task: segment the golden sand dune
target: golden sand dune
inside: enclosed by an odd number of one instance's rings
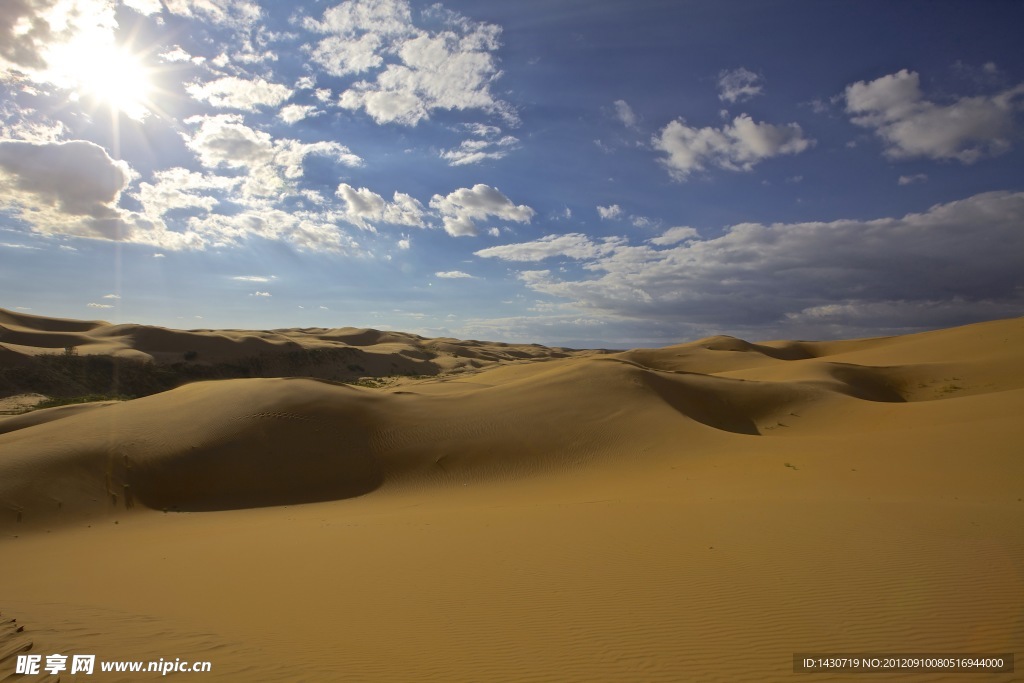
[[[722,336],[660,349],[584,355],[535,347],[428,339],[378,330],[176,331],[4,315],[5,330],[84,337],[102,339],[153,357],[190,348],[212,356],[218,343],[234,349],[341,344],[428,363],[441,358],[478,362],[485,368],[372,389],[313,379],[261,378],[199,382],[132,401],[68,406],[0,419],[0,553],[17,560],[0,563],[0,608],[37,629],[44,647],[117,659],[208,659],[214,668],[203,680],[543,680],[756,681],[789,679],[794,653],[1003,653],[1024,650],[1024,422],[1024,320],[1013,319],[900,337],[830,342],[749,342]],[[928,674],[926,680],[961,681],[964,674]]]

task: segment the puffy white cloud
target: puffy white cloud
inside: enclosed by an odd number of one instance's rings
[[[603,206],[597,206],[596,209],[601,219],[614,219],[620,217],[622,214],[622,210],[620,206],[616,204],[613,204],[607,207]]]
[[[250,167],[272,163],[274,156],[274,142],[269,134],[255,130],[244,124],[241,116],[233,115],[217,115],[206,117],[193,117],[185,122],[190,123],[198,122],[200,126],[196,133],[186,139],[187,146],[194,151],[205,166],[212,167],[224,166],[232,168]]]
[[[278,116],[284,123],[292,124],[309,117],[319,114],[315,106],[309,105],[290,104],[285,106],[279,111]]]
[[[373,223],[384,223],[417,227],[424,227],[424,210],[421,203],[409,195],[395,191],[392,202],[388,202],[380,195],[366,188],[357,189],[345,183],[341,183],[335,194],[345,202],[345,208],[342,217],[347,221],[364,229],[373,229]]]
[[[110,158],[106,151],[94,143],[82,140],[42,143],[8,140],[0,140],[0,203],[12,208],[17,216],[38,232],[52,234],[67,234],[124,240],[134,229],[134,217],[117,206],[122,192],[131,181],[133,173],[127,163]]]
[[[199,129],[191,136],[186,138],[186,144],[208,168],[222,167],[249,170],[243,184],[243,193],[252,196],[269,195],[279,192],[288,185],[288,181],[300,178],[303,172],[302,163],[308,155],[320,155],[330,157],[347,166],[359,166],[363,161],[345,146],[333,141],[306,143],[290,139],[273,139],[268,133],[245,126],[240,115],[221,115],[189,118],[186,123],[199,123]]]
[[[248,201],[245,194],[252,176],[267,171],[280,181],[301,172],[301,159],[314,145],[285,140],[272,143],[268,155],[242,145],[236,148],[251,152],[241,163],[250,173],[236,179],[204,174],[177,167],[155,172],[151,182],[140,183],[134,197],[142,206],[141,214],[120,208],[119,202],[134,174],[126,163],[111,159],[103,149],[89,142],[41,143],[0,140],[0,203],[35,232],[140,243],[171,250],[192,249],[238,244],[253,237],[289,242],[301,248],[359,254],[359,245],[336,226],[337,216],[321,208],[315,211],[282,211],[263,201]],[[229,215],[212,213],[221,196],[232,190],[236,212]],[[175,229],[169,228],[166,221],[172,218],[180,225]],[[247,203],[239,201],[238,187]],[[183,211],[184,215],[173,217],[174,211]]]
[[[325,11],[321,22],[307,17],[304,23],[305,28],[328,35],[311,48],[311,57],[329,73],[336,76],[343,76],[362,73],[383,64],[384,59],[380,52],[393,50],[392,43],[399,39],[412,36],[414,32],[409,4],[404,0],[357,0],[344,2]]]
[[[218,199],[210,193],[218,193],[229,190],[238,184],[238,179],[207,175],[190,171],[180,167],[174,167],[153,173],[153,183],[141,182],[135,195],[142,205],[144,213],[154,221],[160,219],[169,212],[176,209],[204,211],[211,211],[218,203]]]
[[[616,118],[628,128],[635,128],[638,120],[636,115],[631,107],[625,100],[615,100],[614,103]]]
[[[37,197],[40,201],[52,204],[65,213],[75,215],[106,216],[132,178],[132,171],[126,162],[111,159],[103,148],[91,142],[78,140],[68,142],[38,143],[9,140],[0,140],[0,168],[4,173],[4,190],[9,193],[18,192]]]
[[[159,57],[165,61],[172,62],[186,62],[201,63],[206,59],[202,57],[194,57],[179,45],[175,45],[172,49],[166,51],[159,54]]]
[[[495,98],[490,89],[491,84],[500,74],[493,53],[497,50],[500,27],[473,21],[435,5],[424,12],[443,26],[438,30],[428,30],[415,26],[408,0],[349,0],[325,11],[321,21],[307,19],[304,27],[327,35],[310,49],[312,59],[335,77],[371,73],[376,77],[355,82],[340,95],[339,104],[346,109],[363,110],[377,122],[415,125],[436,109],[453,110],[479,109],[515,119],[507,104]]]
[[[271,83],[261,78],[249,80],[231,76],[202,83],[194,83],[187,86],[186,90],[194,99],[206,102],[215,107],[237,109],[245,111],[255,111],[258,107],[278,105],[291,97],[293,90],[283,85]]]
[[[478,256],[533,263],[554,256],[577,258],[588,277],[575,277],[546,270],[526,270],[518,276],[532,290],[570,301],[579,308],[608,316],[658,321],[685,320],[703,328],[742,333],[757,330],[757,334],[842,336],[869,329],[909,329],[958,324],[989,317],[1019,315],[1024,305],[1024,232],[1019,228],[1024,211],[1024,193],[992,192],[945,204],[899,218],[763,225],[750,223],[731,226],[719,237],[701,240],[687,228],[674,229],[647,245],[631,246],[624,242],[599,242],[582,235],[547,237],[531,242],[480,250]]]
[[[533,209],[525,205],[516,205],[497,189],[484,184],[478,184],[471,188],[459,188],[446,196],[434,195],[430,202],[430,206],[440,212],[446,232],[453,236],[478,235],[476,221],[484,220],[492,216],[502,220],[529,223],[535,213]]]
[[[743,113],[721,129],[708,127],[698,129],[689,126],[681,119],[670,122],[652,141],[654,148],[667,154],[661,161],[675,180],[684,181],[693,173],[705,170],[708,165],[734,171],[748,171],[764,159],[780,155],[801,153],[814,144],[813,140],[804,137],[801,127],[795,123],[780,125],[756,122],[749,116]]]
[[[732,103],[745,101],[762,94],[763,90],[760,76],[745,68],[741,67],[733,70],[724,70],[719,73],[719,99]]]
[[[363,162],[361,158],[353,153],[345,146],[333,141],[321,141],[306,143],[290,139],[279,139],[274,141],[274,163],[283,170],[285,177],[292,179],[302,177],[302,163],[307,156],[314,155],[329,157],[346,166],[353,167],[361,166]]]
[[[228,246],[237,245],[253,238],[282,241],[292,244],[302,249],[314,251],[328,251],[355,255],[363,253],[357,242],[338,228],[331,215],[323,212],[287,211],[271,208],[256,208],[229,215],[221,214],[210,214],[188,218],[189,232],[198,236],[204,246]]]
[[[854,124],[874,130],[885,144],[885,155],[892,159],[919,157],[935,159],[953,159],[970,164],[986,156],[1000,154],[1010,149],[1018,130],[1015,117],[1022,108],[1020,99],[1024,96],[1024,84],[991,96],[963,97],[949,104],[940,104],[927,100],[921,92],[919,74],[905,69],[869,82],[861,81],[848,86],[845,91],[846,108]]]
[[[455,270],[457,271],[438,272],[434,273],[436,277],[444,279],[476,279],[476,277],[464,272]]]

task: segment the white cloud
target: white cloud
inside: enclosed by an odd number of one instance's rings
[[[462,128],[478,138],[489,138],[493,139],[502,133],[501,127],[476,122],[471,123],[462,124]]]
[[[652,140],[653,148],[666,154],[661,161],[675,180],[684,181],[693,173],[705,170],[708,165],[734,171],[749,171],[762,160],[779,155],[801,153],[814,144],[813,140],[804,137],[801,127],[795,123],[780,125],[756,122],[744,113],[720,129],[708,127],[698,129],[687,126],[681,118],[671,122]]]
[[[326,10],[320,22],[307,17],[304,23],[305,28],[328,35],[310,49],[313,60],[334,76],[344,76],[363,73],[384,64],[384,53],[393,51],[392,43],[414,34],[410,6],[405,0],[387,0],[367,1],[357,0],[344,2]]]
[[[471,188],[459,188],[446,196],[434,195],[429,205],[440,212],[446,232],[453,236],[478,235],[476,221],[484,220],[492,216],[502,220],[529,223],[535,213],[533,209],[525,205],[516,205],[497,189],[484,184],[478,184]]]
[[[235,276],[231,278],[237,281],[248,282],[252,282],[267,283],[277,278],[271,276]]]
[[[681,226],[668,229],[661,236],[647,240],[649,243],[661,246],[667,246],[681,242],[694,240],[699,238],[699,234],[696,229],[686,226]]]
[[[487,258],[496,258],[507,261],[534,262],[556,257],[564,257],[578,260],[593,259],[612,253],[615,249],[625,244],[624,238],[611,237],[596,243],[583,233],[570,233],[562,235],[549,235],[530,242],[490,247],[474,252],[476,256]]]
[[[111,159],[104,149],[93,143],[83,140],[49,143],[0,140],[0,204],[14,208],[15,214],[38,232],[49,234],[66,234],[124,240],[133,229],[133,217],[117,207],[121,193],[131,181],[133,173],[126,162]]]
[[[311,154],[330,157],[347,166],[359,166],[363,161],[345,146],[333,141],[306,143],[290,139],[274,139],[268,134],[246,126],[239,115],[220,114],[215,116],[191,117],[185,123],[199,123],[201,127],[191,136],[186,138],[186,144],[199,158],[204,165],[211,168],[222,167],[249,170],[241,186],[245,196],[267,196],[279,193],[289,185],[289,181],[302,177],[304,159]]]
[[[262,291],[256,291],[252,293],[251,292],[250,296],[261,297],[272,297],[271,293]]]
[[[230,60],[239,64],[256,64],[277,61],[279,57],[277,53],[267,48],[267,44],[278,36],[268,30],[265,25],[257,25],[252,29],[239,32],[239,48],[230,54]]]
[[[255,25],[261,19],[261,10],[257,3],[248,0],[162,0],[169,13],[190,17],[198,17],[214,23],[238,29],[247,29]]]
[[[920,172],[919,174],[907,175],[901,175],[898,179],[898,184],[901,186],[928,181],[928,175]]]
[[[628,103],[624,100],[619,99],[614,102],[616,118],[628,128],[636,128],[638,120],[634,112]]]
[[[238,109],[251,112],[260,107],[278,105],[291,97],[293,90],[283,85],[271,83],[261,78],[249,80],[230,76],[203,83],[194,83],[186,86],[186,90],[195,100],[207,102],[213,107]]]
[[[144,15],[151,15],[159,12],[163,9],[159,0],[122,0],[123,4]]]
[[[219,193],[229,190],[238,184],[238,179],[201,174],[178,166],[154,172],[153,183],[144,182],[139,184],[139,188],[135,195],[143,207],[143,213],[153,220],[159,220],[172,210],[180,210],[211,211],[220,201],[209,193]]]
[[[849,86],[845,89],[846,108],[854,124],[874,130],[885,144],[884,154],[891,159],[919,157],[935,159],[953,159],[970,164],[984,157],[1003,153],[1009,150],[1018,131],[1015,116],[1022,108],[1020,100],[1024,93],[1024,84],[991,96],[963,97],[949,104],[940,104],[927,100],[921,92],[919,74],[905,69],[869,82],[860,81]]]
[[[732,103],[748,100],[763,93],[763,87],[760,77],[755,73],[745,68],[741,67],[730,71],[725,69],[719,73],[719,99]]]
[[[165,254],[161,253],[154,253],[153,256],[153,258],[159,258],[161,259],[166,257]]]
[[[411,245],[411,241],[407,236],[397,242],[398,249],[406,250],[410,249]]]
[[[482,139],[464,140],[458,149],[442,151],[440,157],[448,161],[450,166],[457,166],[475,164],[487,160],[495,160],[504,158],[511,149],[515,149],[518,145],[519,139],[513,136],[509,135],[493,140]]]
[[[285,106],[279,111],[278,116],[284,123],[292,124],[309,117],[319,114],[315,106],[309,105],[290,104]]]
[[[174,45],[173,49],[160,53],[159,57],[164,60],[170,62],[188,62],[200,64],[206,59],[202,57],[194,57],[179,45]]]
[[[121,296],[116,294],[107,294],[102,297],[102,298],[107,299],[112,299],[116,300],[121,299]]]
[[[115,307],[110,304],[104,304],[91,302],[85,305],[90,308],[101,309],[111,309]]]
[[[388,202],[380,195],[366,188],[357,189],[345,183],[340,183],[335,194],[345,202],[345,208],[342,217],[347,221],[364,229],[373,229],[373,223],[384,223],[417,227],[424,227],[424,210],[421,203],[409,195],[395,191],[392,202]]]
[[[702,240],[685,228],[642,246],[630,246],[623,240],[601,243],[582,235],[550,236],[531,242],[482,250],[476,255],[520,262],[536,262],[556,255],[577,258],[590,277],[559,275],[550,270],[527,270],[518,275],[524,284],[535,291],[568,300],[581,309],[609,316],[660,321],[683,320],[718,331],[799,334],[840,336],[882,325],[907,329],[956,324],[991,317],[1019,315],[1024,305],[1024,237],[1018,217],[1024,214],[1024,193],[990,192],[897,218],[764,225],[747,223],[731,226],[721,236]],[[896,325],[900,312],[906,319]]]
[[[439,278],[448,279],[476,279],[476,277],[461,271],[449,271],[447,272],[436,272],[435,276]]]
[[[515,119],[507,104],[495,98],[490,89],[491,83],[501,75],[493,54],[498,48],[499,27],[469,19],[435,5],[423,13],[444,28],[429,30],[415,26],[408,0],[349,0],[325,11],[322,21],[307,19],[303,26],[328,36],[309,49],[312,59],[334,76],[344,76],[373,73],[371,78],[355,82],[340,95],[339,104],[344,108],[356,110],[362,109],[378,123],[413,125],[426,118],[436,109],[455,110],[477,109]]]
[[[287,242],[301,249],[359,255],[364,254],[358,243],[336,226],[336,218],[329,213],[290,210],[286,211],[274,208],[258,207],[230,215],[216,214],[190,217],[187,222],[189,231],[201,240],[203,245],[219,247],[239,245],[253,237]]]
[[[601,219],[614,219],[620,217],[622,214],[622,210],[620,206],[616,204],[613,204],[607,207],[603,206],[597,206],[596,209]]]
[[[241,116],[235,115],[217,115],[205,117],[193,117],[185,122],[190,123],[200,122],[200,126],[197,132],[186,140],[186,144],[198,155],[201,162],[208,167],[225,166],[231,168],[253,167],[272,163],[274,156],[274,142],[269,134],[255,130],[245,125]]]

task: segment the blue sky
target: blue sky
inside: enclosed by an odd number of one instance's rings
[[[373,327],[437,336],[583,345],[663,345],[723,332],[747,338],[830,338],[902,333],[1021,314],[1024,309],[1024,54],[1019,47],[1024,5],[1007,2],[634,2],[547,1],[426,3],[409,0],[275,3],[237,0],[13,0],[0,7],[0,306],[45,315],[194,328]]]

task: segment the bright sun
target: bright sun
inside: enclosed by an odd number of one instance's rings
[[[87,58],[82,81],[83,88],[87,94],[134,119],[141,119],[149,113],[147,105],[152,88],[149,73],[137,57],[117,48],[112,48],[105,54],[96,54]]]
[[[141,120],[147,116],[153,107],[151,96],[153,89],[149,68],[144,65],[139,56],[125,49],[108,44],[94,45],[84,49],[69,51],[60,58],[58,68],[66,81],[80,95],[91,99],[136,120]]]

